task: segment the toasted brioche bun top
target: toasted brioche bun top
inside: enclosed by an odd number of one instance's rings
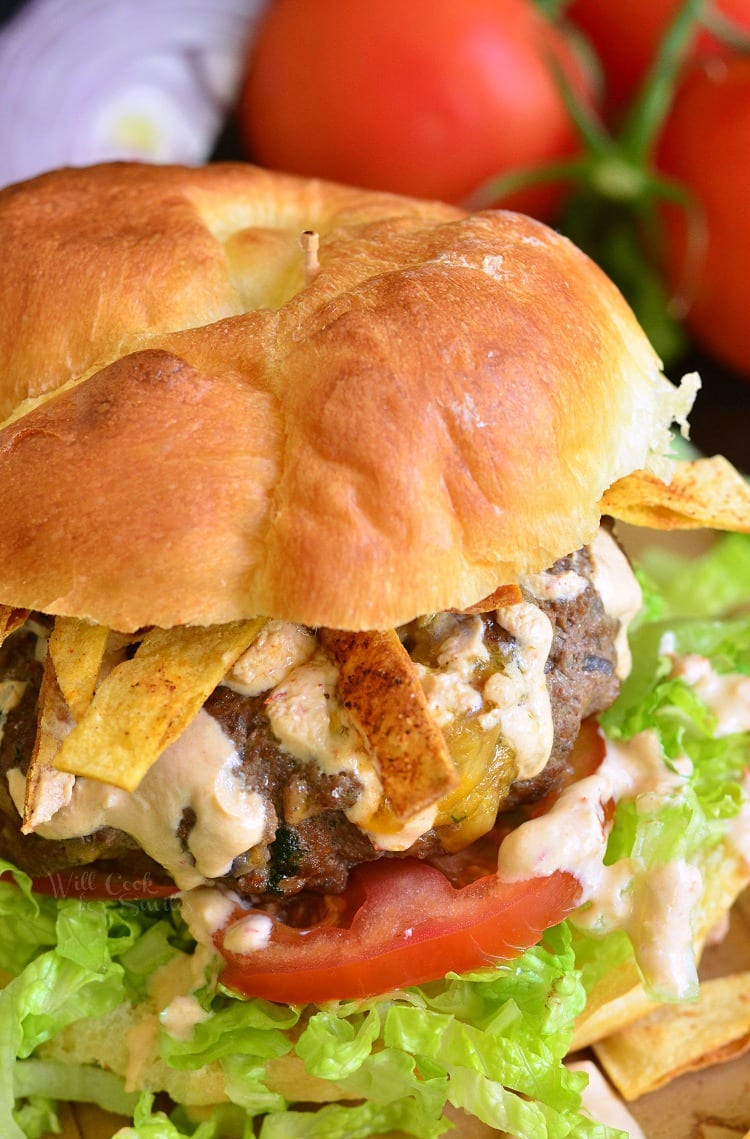
[[[347,629],[391,627],[424,612],[471,604],[522,572],[539,570],[591,538],[599,521],[599,498],[610,484],[666,451],[670,421],[687,410],[617,290],[569,241],[527,217],[493,210],[470,216],[453,207],[290,178],[239,164],[190,169],[118,164],[52,173],[0,192],[0,415],[8,417],[0,432],[0,603],[87,618],[128,632],[145,625],[212,624],[259,614]],[[300,236],[307,229],[320,234],[319,272],[306,282]]]

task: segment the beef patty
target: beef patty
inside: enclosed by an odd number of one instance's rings
[[[289,897],[303,890],[329,894],[344,891],[351,866],[384,856],[344,812],[356,802],[362,786],[352,773],[325,774],[314,764],[301,764],[277,743],[264,710],[264,695],[247,697],[220,685],[204,706],[234,742],[242,763],[242,777],[248,789],[259,792],[269,808],[265,839],[235,860],[230,877],[232,889],[243,895]],[[543,771],[534,778],[513,783],[500,806],[505,811],[546,794],[559,783],[582,720],[607,708],[618,694],[614,641],[619,623],[607,615],[592,581],[592,561],[586,548],[557,561],[548,573],[557,576],[573,570],[588,583],[576,596],[549,600],[527,596],[549,617],[554,633],[545,671],[551,703],[554,737],[551,755]],[[0,684],[21,685],[23,695],[7,712],[0,745],[0,854],[35,876],[103,860],[111,867],[122,862],[130,873],[149,871],[158,877],[164,873],[123,833],[108,827],[82,838],[51,841],[34,834],[21,836],[18,814],[8,792],[6,773],[13,766],[25,771],[33,748],[41,667],[35,657],[37,637],[23,629],[7,640],[0,652]],[[499,623],[495,612],[482,615],[484,644],[495,657],[513,654],[513,637]],[[406,853],[425,858],[440,851],[439,834],[430,830]],[[186,839],[194,819],[186,813],[179,832]],[[408,648],[410,632],[408,627],[400,632]]]

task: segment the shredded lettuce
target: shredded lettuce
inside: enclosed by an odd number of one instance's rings
[[[358,1136],[399,1129],[422,1139],[433,1139],[448,1127],[442,1113],[446,1102],[473,1112],[493,1125],[529,1139],[580,1134],[580,1076],[569,1073],[559,1064],[569,1045],[574,1018],[586,999],[575,973],[569,932],[557,929],[517,961],[381,1000],[343,1003],[301,1013],[259,1000],[240,1002],[217,994],[214,1016],[197,1025],[189,1042],[162,1036],[162,1055],[173,1067],[196,1068],[215,1060],[223,1064],[228,1094],[251,1115],[263,1114],[262,1139],[279,1137]],[[291,1110],[281,1096],[269,1092],[262,1078],[265,1061],[288,1054],[293,1048],[287,1029],[296,1027],[294,1051],[311,1077],[332,1081],[348,1100],[365,1102],[327,1104],[315,1112]]]
[[[140,991],[143,947],[167,951],[176,918],[171,912],[159,917],[113,903],[39,899],[36,956],[27,937],[26,964],[0,994],[0,1035],[4,1080],[0,1097],[0,1134],[9,1139],[38,1136],[51,1123],[48,1101],[61,1094],[133,1114],[133,1124],[120,1132],[120,1139],[171,1139],[191,1135],[205,1139],[252,1134],[252,1119],[262,1115],[261,1139],[356,1137],[397,1129],[421,1139],[435,1139],[450,1127],[443,1114],[446,1103],[465,1109],[491,1125],[527,1139],[561,1139],[569,1135],[615,1137],[580,1114],[580,1088],[585,1079],[562,1068],[576,1016],[586,998],[575,966],[570,933],[563,927],[548,932],[542,943],[513,962],[371,1002],[351,1002],[303,1012],[259,1000],[241,1001],[220,990],[202,998],[212,1013],[185,1042],[162,1032],[161,1055],[174,1068],[186,1071],[220,1063],[232,1105],[223,1105],[197,1124],[183,1110],[166,1117],[147,1096],[137,1102],[113,1073],[85,1065],[71,1066],[66,1079],[65,1064],[33,1056],[34,1050],[75,1019],[100,1016]],[[265,1064],[293,1050],[310,1075],[334,1082],[346,1098],[313,1111],[297,1109],[265,1084]],[[21,914],[32,915],[38,902],[26,891],[25,876],[17,875],[23,889],[11,888]],[[56,909],[57,949],[49,948],[52,909]]]
[[[127,963],[130,956],[139,961],[138,944],[156,922],[165,922],[135,905],[36,896],[32,891],[29,877],[2,860],[0,871],[14,880],[0,882],[0,911],[3,933],[0,939],[0,965],[12,978],[0,991],[0,1132],[4,1139],[29,1139],[50,1129],[53,1119],[44,1101],[61,1096],[99,1104],[105,1108],[132,1109],[133,1097],[127,1097],[118,1081],[108,1080],[99,1068],[72,1068],[66,1075],[52,1064],[29,1060],[37,1049],[69,1025],[84,1018],[96,1018],[114,1009],[143,988],[143,977],[131,972]]]
[[[727,823],[739,813],[744,799],[741,784],[750,761],[750,731],[716,736],[716,718],[685,680],[672,674],[674,657],[695,654],[707,658],[717,674],[750,674],[750,613],[740,611],[750,598],[750,537],[728,534],[703,558],[690,560],[655,551],[646,562],[652,576],[641,576],[647,601],[646,614],[630,637],[634,665],[616,703],[600,719],[606,734],[613,740],[628,740],[645,731],[656,733],[667,767],[682,773],[681,761],[686,757],[691,767],[667,794],[652,802],[647,796],[618,803],[608,843],[606,861],[609,866],[626,859],[643,874],[678,859],[703,868],[710,853],[726,836]],[[642,949],[636,932],[631,941],[620,930],[601,936],[577,928],[574,933],[577,962],[588,992],[609,969],[633,955],[639,965]],[[665,999],[647,970],[641,974],[645,985],[655,998]],[[720,616],[728,605],[734,611],[731,617]],[[695,974],[691,989],[698,992]]]
[[[197,1139],[253,1139],[252,1120],[231,1106],[222,1105],[213,1111],[211,1119],[196,1123],[181,1109],[177,1109],[171,1117],[160,1111],[153,1112],[154,1097],[151,1093],[140,1098],[133,1113],[133,1126],[125,1126],[118,1131],[115,1139]]]
[[[114,1073],[89,1065],[66,1065],[38,1050],[75,1020],[102,1016],[124,1003],[142,1001],[153,969],[192,949],[177,910],[167,904],[143,905],[35,897],[27,877],[14,871],[15,883],[0,881],[0,967],[12,978],[0,993],[0,1133],[4,1139],[35,1139],[55,1126],[54,1101],[58,1096],[96,1103],[132,1118],[117,1139],[356,1139],[397,1129],[418,1139],[435,1139],[451,1129],[445,1110],[463,1110],[495,1128],[522,1139],[612,1139],[621,1134],[590,1119],[580,1108],[586,1076],[563,1067],[575,1020],[597,980],[634,953],[630,938],[620,930],[599,936],[564,922],[514,961],[373,1000],[294,1009],[259,1000],[242,1001],[209,983],[196,994],[207,1015],[186,1040],[160,1032],[161,1059],[175,1072],[197,1072],[207,1065],[220,1068],[229,1102],[194,1116],[183,1106],[165,1114],[148,1094],[137,1099]],[[676,768],[686,755],[693,769],[659,803],[618,805],[607,853],[608,864],[627,858],[644,870],[674,859],[698,860],[719,842],[741,804],[739,785],[750,749],[748,732],[716,739],[714,718],[682,678],[673,676],[666,648],[707,656],[719,672],[750,672],[750,616],[739,608],[750,595],[750,539],[731,536],[698,564],[650,559],[644,579],[647,605],[632,638],[634,669],[617,703],[602,719],[608,736],[621,741],[647,730],[657,734],[667,767]],[[278,1061],[297,1063],[305,1079],[333,1082],[338,1101],[303,1109],[267,1083],[267,1067]]]
[[[746,598],[750,598],[750,538],[731,534],[702,560],[680,563],[670,559],[671,574],[660,594],[663,602],[658,620],[642,623],[630,639],[634,665],[615,705],[600,718],[607,736],[622,741],[651,729],[658,737],[668,767],[687,757],[692,769],[679,788],[658,810],[627,800],[618,805],[608,849],[608,863],[637,854],[649,867],[676,858],[694,858],[720,841],[725,832],[725,822],[738,814],[742,803],[741,781],[750,756],[750,733],[742,732],[716,737],[716,718],[685,680],[672,674],[673,655],[695,654],[707,658],[716,672],[750,674],[750,613],[721,620],[716,617],[717,599],[713,584],[735,570]],[[722,597],[736,603],[739,595],[725,586]],[[701,589],[700,567],[704,567],[711,589]],[[685,616],[687,606],[694,616]]]
[[[640,558],[640,570],[653,587],[648,591],[659,596],[663,615],[703,619],[724,616],[736,608],[747,605],[750,594],[750,541],[746,535],[727,534],[704,555],[697,558],[686,558],[660,545],[655,545],[644,551]]]
[[[580,1090],[586,1079],[561,1067],[571,1039],[574,1016],[582,1009],[586,996],[575,971],[570,932],[561,926],[516,961],[380,1000],[334,1005],[311,1010],[297,1020],[295,1051],[310,1076],[333,1081],[346,1099],[311,1111],[299,1111],[257,1086],[263,1060],[290,1052],[289,1038],[280,1033],[297,1014],[262,1001],[229,1002],[199,1026],[188,1043],[164,1037],[161,1053],[172,1063],[196,1067],[212,1059],[221,1061],[227,1076],[227,1089],[250,1114],[264,1114],[260,1139],[368,1136],[395,1129],[423,1139],[440,1136],[449,1126],[442,1114],[446,1103],[467,1110],[491,1125],[527,1139],[576,1135],[615,1136],[580,1115]]]
[[[104,1069],[67,1064],[63,1062],[37,1059],[17,1060],[14,1071],[14,1083],[15,1093],[18,1098],[44,1097],[48,1100],[66,1100],[95,1103],[114,1114],[131,1115],[139,1099],[139,1094],[126,1092],[123,1080],[113,1073]]]

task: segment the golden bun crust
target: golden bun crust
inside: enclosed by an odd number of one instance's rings
[[[523,572],[541,569],[591,538],[599,521],[599,498],[609,485],[666,450],[668,423],[686,409],[619,293],[597,268],[565,239],[528,217],[493,211],[470,215],[452,207],[291,178],[240,165],[188,169],[119,164],[50,174],[0,193],[0,234],[5,258],[0,285],[0,413],[10,417],[0,432],[0,603],[81,616],[127,631],[145,625],[208,624],[261,614],[317,625],[354,629],[391,627],[423,612],[470,604]],[[306,283],[299,239],[305,229],[320,233],[320,271]]]

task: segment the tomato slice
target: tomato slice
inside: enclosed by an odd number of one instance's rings
[[[352,874],[351,887],[365,898],[348,927],[322,926],[310,929],[293,929],[273,919],[269,944],[248,954],[231,953],[224,948],[224,938],[231,925],[217,934],[216,943],[226,960],[221,983],[245,996],[257,996],[289,1004],[364,998],[393,989],[440,979],[449,971],[461,972],[513,957],[539,940],[544,930],[575,908],[580,889],[573,876],[563,873],[516,883],[503,883],[493,873],[457,890],[437,868],[413,859],[394,859],[363,865]],[[258,911],[236,911],[235,921]]]
[[[496,832],[463,851],[437,860],[442,868],[412,859],[387,859],[360,866],[351,876],[342,915],[333,923],[298,930],[264,914],[272,928],[267,945],[243,954],[230,951],[223,941],[232,924],[262,911],[236,910],[227,927],[217,933],[214,942],[226,961],[221,983],[241,994],[292,1004],[364,998],[394,989],[441,979],[449,971],[464,972],[495,961],[510,959],[539,941],[545,929],[559,922],[575,908],[581,891],[573,875],[561,872],[545,877],[510,883],[500,881],[492,868],[497,864],[497,847],[506,828],[500,820]],[[564,786],[596,771],[604,756],[604,742],[594,718],[584,722],[562,780]],[[520,813],[517,823],[548,809],[559,794],[559,790]]]

